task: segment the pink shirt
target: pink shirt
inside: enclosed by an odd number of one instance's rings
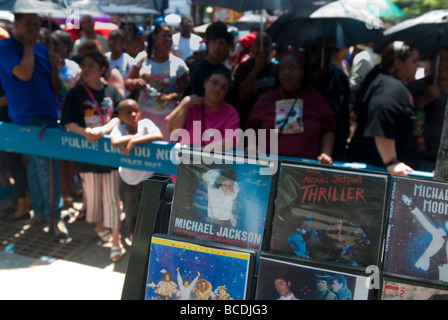
[[[234,107],[226,102],[223,102],[219,110],[215,111],[210,110],[207,106],[202,107],[202,105],[189,105],[184,125],[184,129],[189,133],[189,141],[185,141],[181,138],[180,143],[183,144],[195,146],[203,146],[207,145],[216,139],[226,139],[233,142],[233,148],[237,147],[238,139],[234,136],[235,130],[240,128],[240,121],[239,116]]]
[[[279,134],[278,141],[278,155],[310,159],[315,159],[320,153],[320,142],[323,134],[330,131],[335,131],[336,126],[332,109],[326,100],[316,91],[309,89],[302,89],[298,97],[303,100],[303,107],[300,126],[300,132],[295,133]],[[261,97],[254,106],[252,110],[246,126],[253,129],[267,129],[267,137],[266,141],[269,141],[269,129],[276,128],[276,102],[286,99],[294,100],[297,96],[297,93],[287,92],[283,93],[280,87],[268,92]],[[267,153],[269,153],[269,143],[267,143]]]

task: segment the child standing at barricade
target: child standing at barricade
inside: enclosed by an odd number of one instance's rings
[[[122,154],[129,155],[135,145],[156,140],[162,140],[163,136],[159,128],[150,120],[146,118],[140,120],[140,109],[138,103],[132,99],[125,99],[119,103],[117,110],[118,116],[122,123],[112,129],[111,136],[111,144],[116,148],[122,148]],[[139,204],[143,187],[143,181],[151,176],[153,172],[120,167],[119,172],[121,179],[120,190],[124,208],[126,215],[126,223],[129,230],[130,237],[132,241]]]
[[[84,80],[83,84],[77,86],[68,92],[64,105],[61,120],[68,131],[84,136],[90,142],[98,140],[105,134],[109,134],[120,121],[116,116],[115,108],[123,98],[115,87],[105,84],[101,79],[102,75],[108,70],[108,62],[106,57],[98,52],[89,52],[83,58],[81,64],[81,74]],[[86,204],[86,222],[95,223],[95,231],[104,242],[108,242],[112,239],[110,258],[115,263],[122,258],[124,251],[121,244],[120,229],[121,222],[120,217],[119,175],[115,168],[86,163],[79,163],[79,170],[82,181]]]

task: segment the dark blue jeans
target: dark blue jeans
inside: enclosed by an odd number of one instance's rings
[[[53,207],[53,217],[55,222],[60,220],[62,198],[61,191],[61,187],[58,161],[54,159],[29,154],[28,157],[28,183],[31,199],[31,206],[34,211],[35,218],[44,217],[49,223],[50,221],[51,204]],[[25,124],[25,126],[36,126],[41,127],[45,125],[53,128],[57,126],[56,120],[43,118],[34,118]],[[50,186],[51,176],[54,185]],[[50,176],[50,174],[50,166],[52,166],[52,171]],[[52,203],[50,201],[52,196]]]

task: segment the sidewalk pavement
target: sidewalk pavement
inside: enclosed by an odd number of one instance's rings
[[[69,242],[62,244],[56,241],[38,227],[31,225],[31,220],[25,220],[14,222],[4,222],[0,220],[0,300],[120,300],[122,292],[129,255],[130,248],[123,239],[123,243],[127,252],[122,260],[116,263],[111,262],[109,258],[110,244],[103,244],[96,235],[91,224],[71,217],[65,224],[70,233]]]
[[[121,297],[121,292],[124,280],[124,274],[107,268],[103,269],[82,264],[58,259],[54,260],[42,259],[35,259],[20,255],[0,252],[0,300],[119,300]]]

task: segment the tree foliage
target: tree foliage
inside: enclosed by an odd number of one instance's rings
[[[396,4],[400,8],[404,15],[405,16],[399,19],[402,20],[416,17],[430,11],[440,9],[446,9],[447,7],[446,0],[389,0]]]

